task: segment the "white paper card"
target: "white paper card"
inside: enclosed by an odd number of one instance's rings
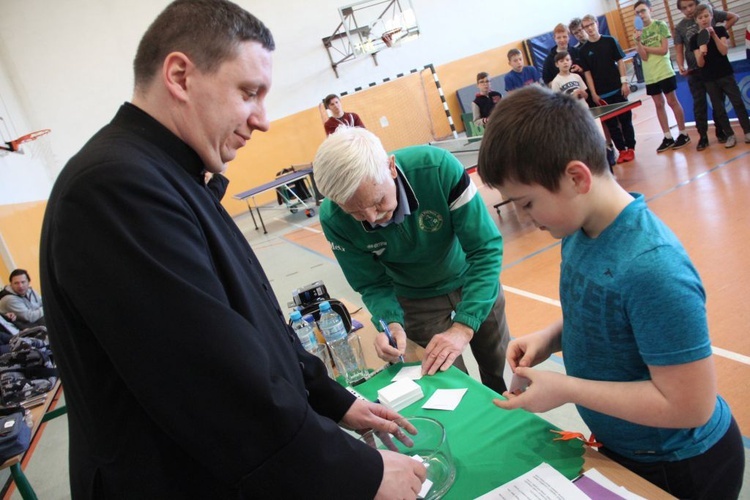
[[[527,473],[481,496],[477,500],[501,499],[528,500],[558,500],[562,498],[566,500],[589,500],[588,496],[581,491],[567,478],[547,463],[542,463]]]
[[[422,378],[421,365],[415,365],[413,366],[408,366],[404,367],[391,379],[393,382],[404,379],[418,380]]]
[[[428,400],[423,406],[424,409],[432,409],[453,411],[457,407],[467,390],[466,387],[462,389],[438,389]]]

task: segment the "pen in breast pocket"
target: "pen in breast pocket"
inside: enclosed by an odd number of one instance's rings
[[[388,340],[390,345],[395,348],[398,349],[397,343],[385,321],[381,318],[379,321]],[[403,355],[399,355],[399,361],[403,363],[404,359]]]

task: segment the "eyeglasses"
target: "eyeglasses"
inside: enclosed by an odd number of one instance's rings
[[[588,24],[582,24],[582,28],[584,29],[588,29],[596,25],[594,24],[596,23],[592,23]]]

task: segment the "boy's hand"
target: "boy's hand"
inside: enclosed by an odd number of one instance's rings
[[[506,391],[503,395],[507,400],[494,399],[493,403],[500,408],[508,410],[520,408],[536,413],[548,411],[569,402],[565,389],[569,378],[565,375],[543,370],[536,370],[531,368],[519,367],[514,374],[527,378],[530,382],[526,390],[518,395]]]

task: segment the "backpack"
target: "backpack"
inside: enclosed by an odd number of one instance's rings
[[[10,342],[11,352],[0,355],[0,403],[4,406],[14,406],[30,398],[49,392],[54,386],[57,381],[58,374],[52,358],[52,353],[49,347],[45,327],[29,329],[14,337]]]
[[[30,444],[31,438],[31,430],[25,419],[25,410],[22,408],[4,408],[0,410],[0,462],[4,463],[7,460],[27,450]]]

